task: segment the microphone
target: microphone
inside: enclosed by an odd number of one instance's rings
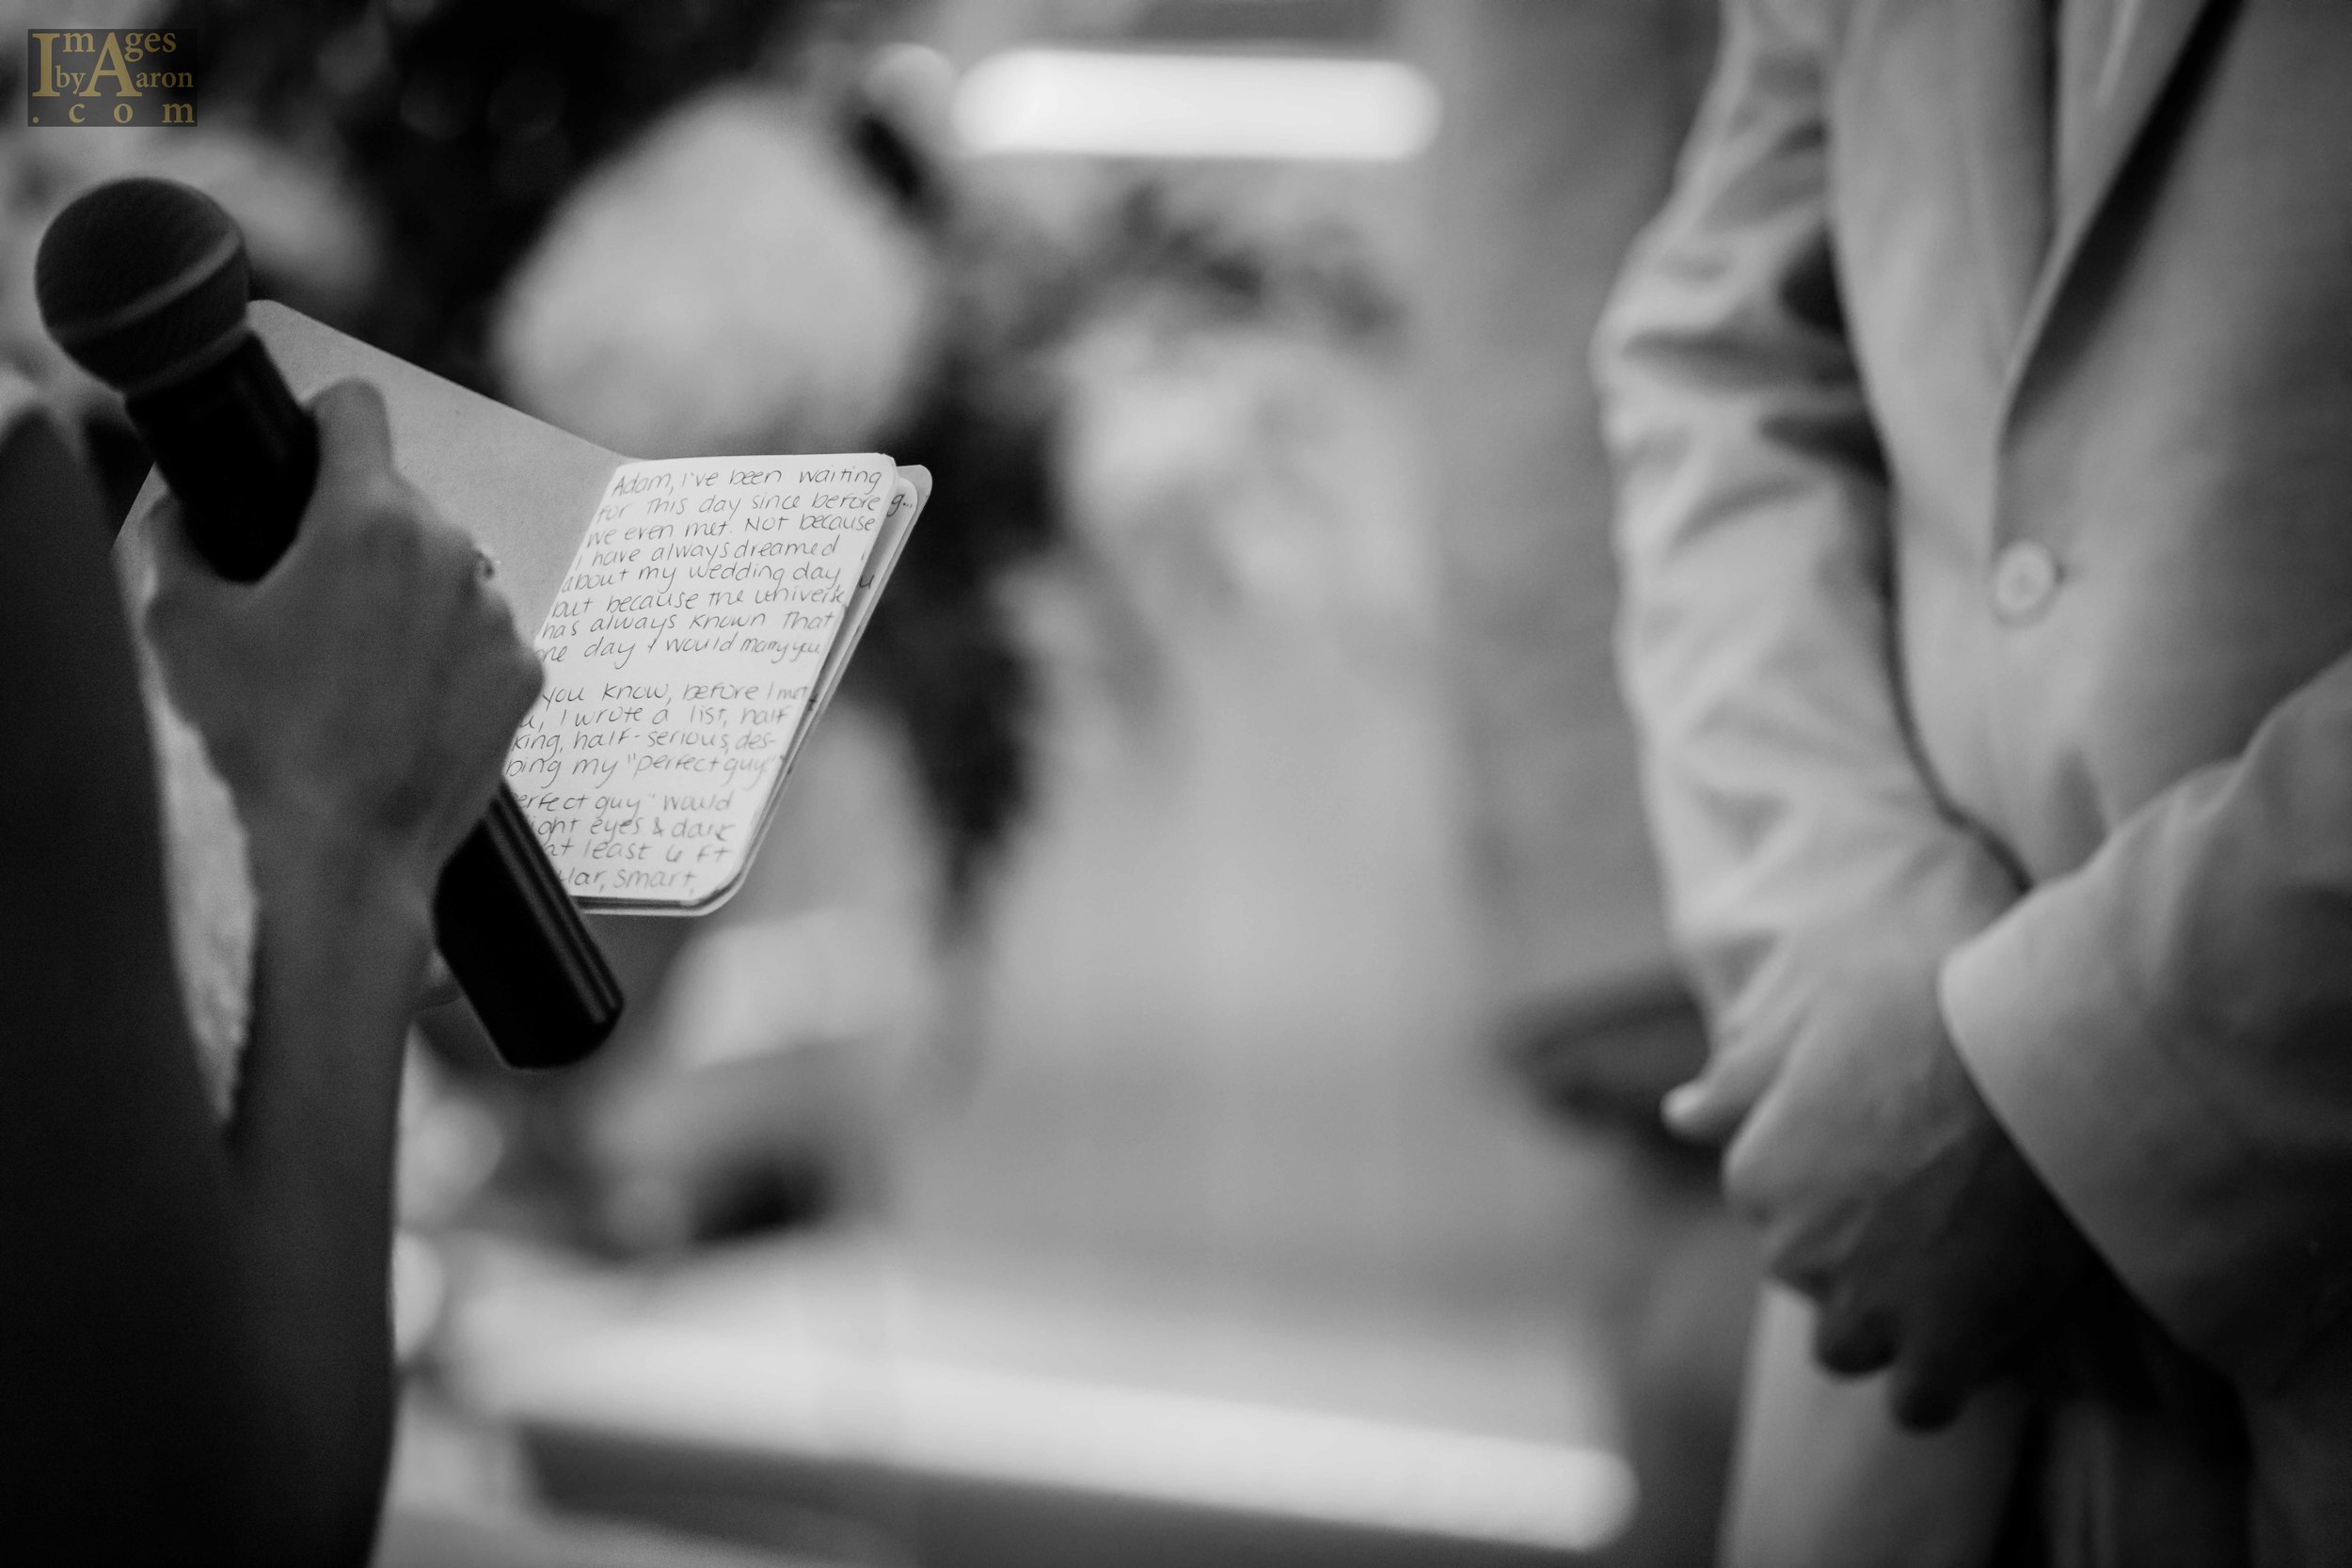
[[[224,578],[249,582],[264,575],[293,541],[317,473],[317,428],[246,322],[249,272],[241,231],[222,208],[191,187],[161,179],[132,178],[95,186],[59,213],[41,240],[36,262],[36,295],[48,332],[83,368],[124,395],[126,410],[178,499],[191,544]],[[612,1032],[625,1004],[621,989],[512,793],[502,783],[488,810],[443,869],[433,902],[437,945],[503,1060],[516,1069],[567,1067],[591,1053]]]

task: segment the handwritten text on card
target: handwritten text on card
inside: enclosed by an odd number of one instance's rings
[[[537,639],[548,688],[517,733],[506,774],[574,896],[693,908],[726,891],[745,867],[772,781],[806,709],[896,489],[897,470],[880,456],[682,459],[625,465],[616,471]]]

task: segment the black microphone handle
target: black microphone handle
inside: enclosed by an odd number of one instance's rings
[[[262,341],[248,332],[227,358],[172,386],[126,399],[126,410],[180,504],[185,529],[198,552],[225,578],[247,583],[262,578],[292,544],[314,485],[318,455],[316,424],[294,395]]]
[[[512,1067],[535,1069],[566,1066],[584,1058],[608,1037],[623,1011],[622,990],[510,790],[502,782],[489,808],[444,868],[435,893],[434,913],[438,947],[502,1059]],[[174,386],[126,400],[128,412],[179,500],[191,543],[223,577],[247,582],[262,577],[292,543],[316,478],[316,424],[297,402],[260,340],[248,334],[225,359]]]

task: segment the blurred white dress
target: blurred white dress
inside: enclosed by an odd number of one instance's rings
[[[138,656],[158,780],[173,952],[179,981],[208,1098],[224,1125],[233,1114],[239,1069],[250,1022],[258,909],[245,829],[228,787],[212,765],[201,736],[172,704],[152,651],[136,629],[151,588],[151,569],[136,518],[125,528],[115,555]]]

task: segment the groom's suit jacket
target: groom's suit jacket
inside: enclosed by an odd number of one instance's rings
[[[2122,0],[2070,178],[2052,179],[2047,0],[1730,0],[1720,67],[1670,205],[1638,247],[1597,350],[1621,474],[1622,652],[1678,936],[1719,1018],[1756,1005],[1795,941],[1863,928],[1934,944],[1946,1023],[1995,1114],[2140,1303],[2245,1399],[2270,1560],[2352,1560],[2352,5],[2340,0]]]

